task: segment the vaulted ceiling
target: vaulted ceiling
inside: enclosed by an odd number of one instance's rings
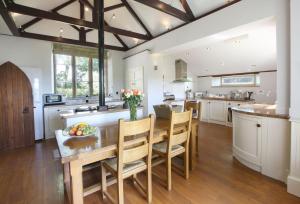
[[[204,17],[217,11],[233,4],[241,0],[104,0],[105,44],[106,48],[125,51],[147,41],[171,31],[177,28]],[[0,16],[0,34],[12,35],[29,38],[87,46],[96,47],[98,42],[97,21],[98,22],[96,4],[99,0],[0,0],[0,11],[2,18]]]

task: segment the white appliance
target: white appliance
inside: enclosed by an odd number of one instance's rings
[[[34,109],[34,117],[35,135],[35,140],[38,140],[43,139],[43,107],[42,103],[41,86],[42,73],[40,69],[36,68],[33,68],[21,67],[22,71],[26,74],[29,79],[31,83],[33,95],[33,104],[35,108]]]

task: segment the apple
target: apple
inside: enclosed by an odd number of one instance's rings
[[[74,132],[72,128],[69,132],[69,135],[74,136],[76,132],[75,130]]]
[[[77,136],[82,136],[83,132],[80,130],[79,129],[76,133]]]

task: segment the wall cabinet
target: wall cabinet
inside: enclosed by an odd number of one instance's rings
[[[282,119],[249,115],[241,113],[233,112],[233,156],[242,163],[248,167],[270,177],[281,181],[286,182],[289,171],[289,163],[290,141],[289,134],[290,136],[290,122],[286,119]]]

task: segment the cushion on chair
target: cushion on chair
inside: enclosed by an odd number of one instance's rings
[[[167,142],[160,142],[162,143],[158,143],[153,145],[153,149],[160,152],[165,153],[167,152]],[[172,148],[172,152],[178,151],[179,150],[184,149],[184,147],[180,145],[173,145]]]
[[[141,160],[138,160],[130,163],[124,164],[123,169],[123,173],[126,173],[127,172],[143,166],[147,166],[146,165],[145,161]],[[111,167],[114,171],[117,171],[117,158],[111,158],[113,159],[108,159],[104,161],[103,162],[107,165]]]

